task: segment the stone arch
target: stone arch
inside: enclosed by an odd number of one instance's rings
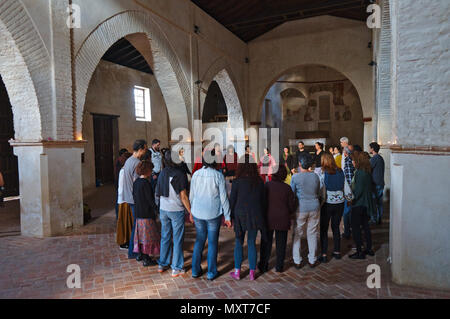
[[[146,33],[151,45],[153,58],[152,69],[163,94],[168,109],[170,124],[172,128],[182,127],[187,128],[191,127],[190,104],[190,91],[188,81],[183,72],[177,57],[170,43],[158,24],[147,14],[135,11],[127,11],[118,14],[101,23],[87,38],[76,55],[74,67],[75,77],[75,137],[81,140],[83,111],[87,92],[90,80],[100,60],[109,47],[125,36],[137,33]]]
[[[345,73],[340,70],[328,65],[313,63],[305,63],[293,66],[286,69],[273,78],[268,85],[266,85],[265,89],[262,95],[259,99],[259,105],[256,119],[260,119],[262,115],[262,106],[267,95],[272,86],[284,75],[297,68],[303,66],[311,66],[326,67],[331,69],[341,74],[347,78],[353,85],[355,89],[362,106],[363,116],[369,111],[364,108],[363,100],[362,100],[360,92],[361,88]]]
[[[228,121],[231,128],[240,128],[244,129],[244,121],[242,107],[236,85],[229,67],[223,58],[219,58],[208,70],[204,76],[202,82],[202,92],[207,92],[209,87],[213,81],[217,82],[225,100],[228,112]],[[202,115],[206,96],[206,94],[202,94],[200,116]]]
[[[21,1],[13,0],[0,0],[0,73],[7,89],[13,110],[15,133],[15,140],[21,142],[38,142],[44,139],[56,138],[56,132],[53,119],[54,112],[52,105],[50,78],[50,56],[29,15]]]

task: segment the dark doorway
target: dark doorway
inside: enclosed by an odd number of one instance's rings
[[[223,96],[219,86],[216,81],[212,81],[210,86],[205,100],[202,118],[203,123],[227,122],[228,118],[228,113],[226,103]]]
[[[14,138],[14,131],[12,107],[4,84],[0,76],[0,171],[4,177],[5,185],[5,194],[7,197],[19,195],[19,188],[18,165],[17,157],[13,154],[13,148],[9,145],[9,140]]]
[[[94,139],[96,182],[97,187],[105,184],[114,183],[114,136],[113,138],[114,123],[117,118],[113,116],[93,114],[94,130]]]

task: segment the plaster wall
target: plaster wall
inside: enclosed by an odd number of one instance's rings
[[[102,60],[96,70],[90,84],[86,101],[83,124],[83,137],[87,142],[84,155],[85,161],[82,165],[83,179],[83,188],[87,190],[95,188],[95,162],[93,117],[91,113],[119,116],[117,120],[118,124],[118,149],[127,148],[131,153],[134,141],[138,139],[146,139],[149,145],[154,138],[160,139],[162,147],[167,147],[169,143],[169,136],[170,126],[166,106],[157,82],[152,75],[138,71]],[[133,91],[135,85],[150,88],[151,108],[151,122],[144,122],[136,121]],[[114,154],[115,159],[118,154]]]

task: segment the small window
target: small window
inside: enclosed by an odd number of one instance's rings
[[[147,88],[136,86],[135,85],[134,92],[135,110],[136,120],[138,121],[142,121],[151,122],[151,111],[150,94],[150,90]]]

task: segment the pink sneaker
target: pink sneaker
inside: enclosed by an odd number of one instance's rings
[[[256,279],[255,276],[255,270],[250,270],[250,281],[254,281]]]
[[[238,280],[240,280],[240,271],[239,269],[235,269],[235,271],[230,273],[230,275],[233,279]]]

